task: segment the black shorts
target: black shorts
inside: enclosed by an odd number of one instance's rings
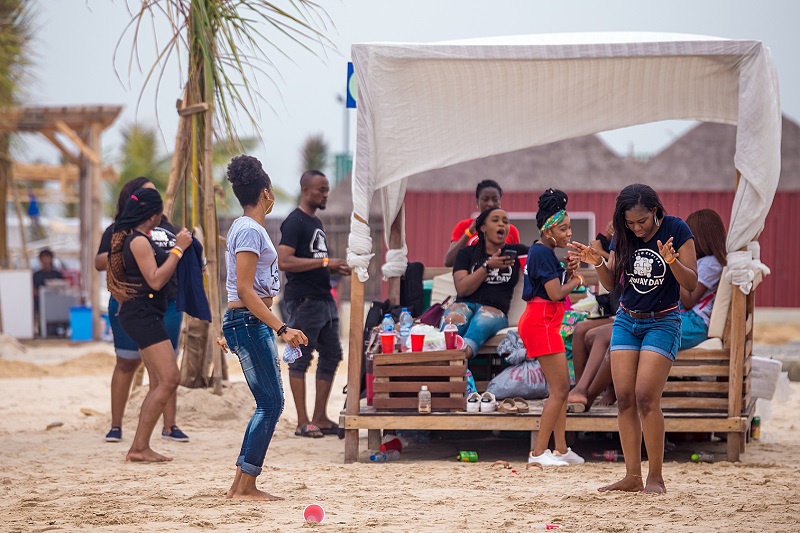
[[[167,305],[166,297],[157,297],[151,298],[139,298],[125,302],[120,307],[119,315],[120,325],[136,344],[140,350],[164,341],[170,340],[164,321]]]

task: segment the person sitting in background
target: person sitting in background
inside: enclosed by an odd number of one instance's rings
[[[476,244],[463,248],[458,252],[453,270],[453,277],[457,294],[456,302],[449,306],[443,317],[443,324],[451,321],[458,326],[459,333],[464,339],[467,358],[471,358],[483,343],[508,325],[508,314],[514,289],[520,274],[520,263],[516,255],[528,252],[528,247],[518,244],[507,244],[511,226],[506,212],[497,207],[486,210],[477,217],[475,223],[478,240]]]
[[[33,284],[34,306],[35,324],[39,324],[39,300],[40,288],[46,285],[47,280],[56,279],[64,279],[63,274],[58,270],[54,268],[54,255],[52,251],[48,249],[44,249],[39,252],[40,269],[33,273]],[[43,336],[47,332],[38,332]]]
[[[726,232],[721,217],[712,209],[704,209],[691,213],[685,221],[695,237],[695,245],[697,256],[697,270],[698,282],[693,292],[681,287],[680,297],[681,311],[681,338],[680,351],[696,346],[708,338],[708,326],[715,296],[721,277],[723,267],[726,265]]]
[[[454,265],[458,252],[466,246],[474,245],[478,240],[476,228],[477,224],[477,219],[468,218],[459,222],[454,228],[451,239],[451,243],[444,260],[445,266],[450,267]],[[490,209],[501,208],[500,204],[503,193],[502,189],[496,181],[488,179],[478,183],[475,193],[479,212],[482,213]],[[506,244],[520,244],[519,232],[514,225],[509,225]]]

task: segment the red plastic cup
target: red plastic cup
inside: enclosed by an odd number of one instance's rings
[[[380,452],[386,452],[390,450],[397,450],[398,452],[402,452],[402,442],[399,438],[395,437],[385,442],[380,445]]]
[[[444,331],[445,342],[447,350],[451,350],[456,349],[457,340],[458,332],[455,328],[451,331]]]
[[[303,515],[306,522],[318,523],[323,522],[325,516],[325,512],[323,508],[319,505],[315,504],[309,504],[304,510]]]
[[[383,332],[380,334],[381,338],[382,353],[386,354],[390,354],[394,352],[395,338],[395,334],[392,332]]]
[[[411,339],[411,347],[413,352],[422,352],[424,347],[425,334],[415,334],[413,333],[410,335]]]

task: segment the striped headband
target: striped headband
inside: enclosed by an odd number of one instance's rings
[[[547,229],[557,225],[564,219],[567,214],[566,210],[562,210],[564,209],[558,211],[546,220],[541,229]]]

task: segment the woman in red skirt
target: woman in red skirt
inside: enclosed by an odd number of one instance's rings
[[[524,273],[524,284],[523,297],[528,303],[518,325],[518,332],[524,344],[529,358],[537,357],[548,383],[549,397],[543,408],[537,440],[527,462],[545,466],[561,466],[582,464],[584,459],[567,447],[565,435],[567,404],[570,381],[565,347],[560,332],[565,306],[564,299],[577,287],[583,285],[583,278],[576,273],[577,261],[564,268],[554,252],[555,248],[565,248],[571,239],[572,233],[570,219],[566,211],[567,195],[559,190],[549,189],[540,196],[536,218],[541,238],[530,247]],[[555,439],[555,449],[552,453],[548,448],[551,433]]]

